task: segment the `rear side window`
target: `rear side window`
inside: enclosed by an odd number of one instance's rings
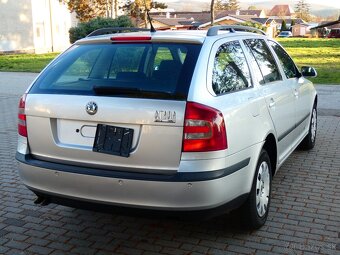
[[[217,51],[214,61],[214,65],[212,82],[213,90],[217,95],[239,90],[251,87],[250,71],[246,61],[244,53],[239,42],[237,41],[233,41],[221,45]]]
[[[261,74],[257,73],[257,77],[260,84],[270,83],[275,81],[282,80],[282,78],[277,65],[273,56],[269,49],[264,40],[260,39],[248,39],[244,41],[246,46],[249,51],[250,55],[253,60],[252,62],[257,64],[258,67]],[[256,67],[255,68],[256,71]]]
[[[98,44],[76,45],[67,51],[49,66],[40,76],[29,93],[52,94],[100,95],[113,96],[174,99],[183,100],[186,99],[192,76],[201,47],[201,45],[168,43],[124,43],[120,44]]]
[[[268,42],[271,47],[272,47],[276,54],[283,68],[285,74],[288,79],[297,77],[298,71],[296,66],[293,61],[283,48],[278,44],[272,41],[270,41]]]

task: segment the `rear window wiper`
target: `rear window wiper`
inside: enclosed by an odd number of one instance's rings
[[[175,93],[164,91],[157,91],[143,90],[139,88],[131,87],[125,87],[103,86],[93,86],[93,91],[94,91],[96,95],[123,95],[135,97],[140,98],[154,98],[165,99],[169,98],[174,99],[185,99],[184,95],[182,95]]]

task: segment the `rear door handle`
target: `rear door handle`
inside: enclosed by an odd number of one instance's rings
[[[273,108],[275,105],[276,104],[273,98],[270,99],[269,108]]]

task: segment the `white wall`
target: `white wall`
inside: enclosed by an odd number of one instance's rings
[[[58,0],[0,0],[0,52],[37,52],[35,53],[58,52],[63,51],[69,47],[69,34],[68,32],[71,26],[75,24],[75,20],[68,10],[66,5],[61,4]]]
[[[27,52],[33,52],[34,50],[33,32],[32,15],[31,1],[25,0],[0,0],[0,52],[22,51]]]
[[[62,4],[57,0],[31,0],[32,4],[34,40],[35,48],[36,53],[55,52],[59,52],[64,50],[68,48],[70,44],[69,41],[69,35],[68,31],[72,25],[72,16],[66,6]]]

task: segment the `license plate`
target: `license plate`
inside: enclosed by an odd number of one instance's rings
[[[98,124],[97,126],[95,140],[94,139],[93,151],[96,152],[125,157],[129,157],[131,149],[133,136],[133,129],[121,127],[106,125],[102,124]]]

